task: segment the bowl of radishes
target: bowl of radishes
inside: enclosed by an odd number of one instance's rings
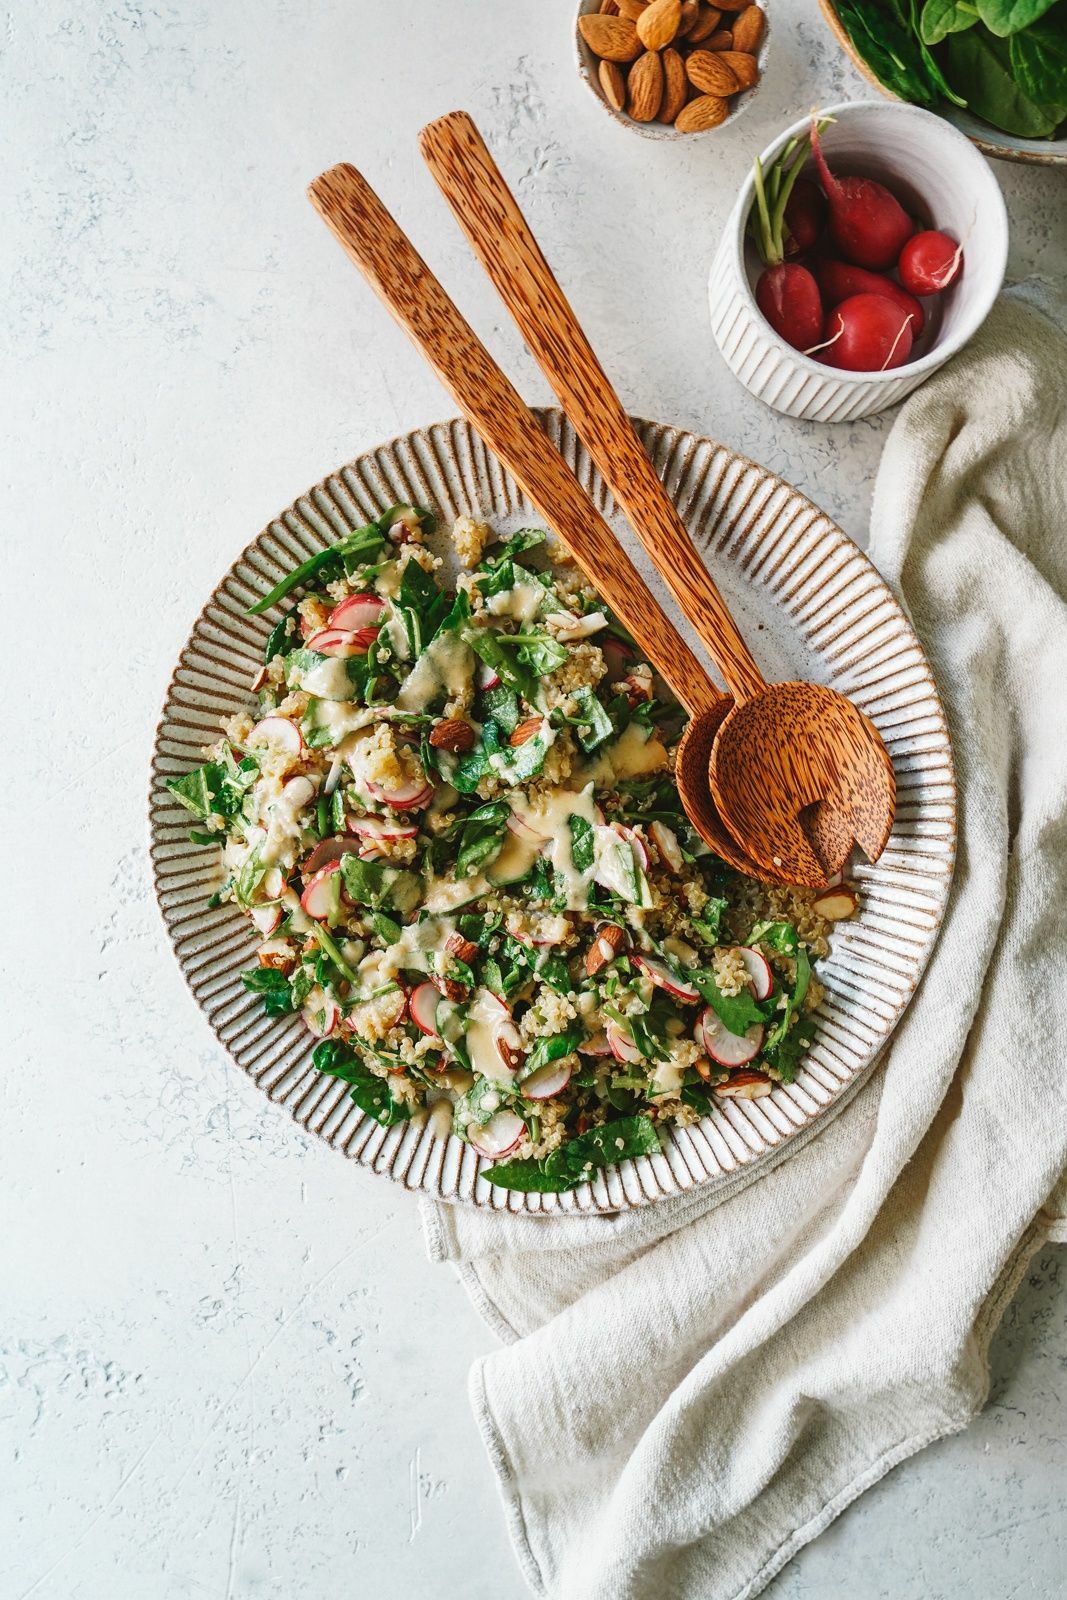
[[[763,152],[737,198],[712,267],[709,288],[713,334],[730,368],[752,393],[786,415],[820,421],[851,420],[877,413],[898,402],[953,356],[983,323],[1003,283],[1009,233],[1004,200],[988,162],[968,140],[944,120],[918,108],[898,103],[848,102],[808,116],[788,129]]]

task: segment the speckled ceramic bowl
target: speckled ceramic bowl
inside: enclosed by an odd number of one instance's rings
[[[773,5],[770,0],[760,0],[766,15],[764,30],[756,55],[760,71],[759,81],[750,89],[731,97],[729,115],[718,127],[699,133],[678,132],[672,125],[654,121],[647,123],[639,122],[609,104],[604,95],[599,79],[599,59],[582,38],[577,25],[577,18],[599,12],[601,0],[580,0],[574,22],[575,58],[580,78],[603,109],[612,119],[640,135],[649,139],[689,141],[721,137],[744,112],[758,93],[763,80],[773,23]],[[727,27],[730,18],[724,17],[722,26]]]
[[[712,332],[726,363],[749,391],[775,409],[793,417],[823,422],[854,420],[879,413],[902,400],[957,353],[985,320],[1002,286],[1007,262],[1008,224],[1003,196],[987,161],[959,131],[928,111],[898,102],[853,102],[832,105],[817,114],[832,120],[820,139],[832,169],[869,176],[888,184],[910,212],[965,242],[964,271],[946,294],[924,300],[927,324],[907,363],[893,370],[873,373],[841,371],[793,349],[771,327],[755,304],[755,287],[763,266],[746,230],[755,190],[750,171],[728,219],[708,277]],[[790,139],[807,133],[809,116],[783,131],[759,156],[765,172]]]
[[[906,617],[869,561],[825,515],[774,476],[715,443],[669,427],[640,422],[639,432],[699,548],[705,553],[770,678],[814,677],[850,694],[878,726],[892,755],[898,787],[897,823],[882,859],[853,873],[863,895],[860,915],[836,927],[832,953],[819,967],[827,992],[818,1014],[818,1035],[795,1080],[757,1101],[726,1101],[695,1127],[670,1131],[661,1156],[623,1162],[566,1195],[520,1194],[494,1188],[481,1177],[483,1163],[471,1147],[416,1120],[385,1130],[354,1107],[345,1085],[311,1067],[312,1040],[298,1017],[270,1020],[239,980],[259,944],[246,918],[230,905],[209,910],[206,900],[221,881],[220,855],[189,843],[189,819],[162,784],[198,763],[224,718],[245,707],[274,615],[250,618],[245,609],[299,561],[398,500],[434,506],[444,519],[479,510],[504,532],[536,519],[536,514],[465,422],[457,420],[403,436],[343,467],[282,512],[236,560],[198,616],[169,685],[156,739],[150,783],[150,850],[159,905],[182,972],[215,1034],[255,1084],[304,1126],[350,1158],[423,1194],[501,1211],[568,1214],[618,1210],[726,1179],[834,1114],[872,1066],[918,983],[937,936],[950,881],[955,847],[955,793],[949,736],[928,664]],[[545,412],[541,421],[599,507],[621,533],[623,525],[592,462],[558,412]],[[634,559],[662,598],[662,585],[627,536]]]

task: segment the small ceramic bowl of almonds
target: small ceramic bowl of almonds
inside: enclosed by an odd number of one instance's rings
[[[743,111],[761,79],[768,31],[765,11],[751,0],[719,0],[714,6],[706,0],[581,0],[575,30],[580,75],[613,116],[649,137],[668,137],[714,131]]]

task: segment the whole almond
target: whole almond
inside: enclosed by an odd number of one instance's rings
[[[591,50],[600,58],[616,62],[629,62],[635,60],[642,48],[634,23],[623,17],[612,17],[593,14],[581,16],[578,20],[578,27],[582,37]]]
[[[709,94],[701,94],[686,105],[676,119],[674,125],[676,130],[684,133],[706,131],[714,128],[724,122],[729,113],[729,107],[727,101],[717,96]]]
[[[634,64],[630,70],[627,82],[627,108],[629,116],[635,121],[645,123],[654,120],[662,102],[664,78],[660,54],[655,51],[646,51]]]
[[[681,0],[653,0],[637,21],[636,28],[639,39],[648,51],[658,51],[671,43],[678,31],[681,18]]]
[[[609,965],[617,956],[622,948],[628,944],[628,938],[623,928],[616,924],[604,923],[598,927],[593,943],[585,955],[585,967],[587,975],[592,977]]]
[[[606,101],[613,109],[620,111],[624,108],[626,100],[626,78],[621,67],[616,62],[601,60],[599,64],[598,75],[602,92]]]
[[[541,731],[542,717],[532,717],[519,723],[510,735],[509,744],[513,747],[519,747],[533,738]]]
[[[658,114],[658,121],[667,124],[673,123],[685,104],[688,96],[688,81],[682,56],[676,49],[668,48],[662,52],[663,78],[663,95]]]
[[[476,738],[474,729],[470,724],[459,718],[447,718],[436,724],[430,731],[428,742],[434,748],[453,753],[462,753],[472,749]]]
[[[681,0],[679,25],[676,38],[681,39],[687,37],[692,27],[697,23],[701,10],[699,0]]]
[[[758,5],[750,5],[735,17],[732,29],[734,50],[743,53],[754,53],[758,46],[762,37],[765,23],[765,14]]]
[[[719,59],[728,65],[743,91],[752,88],[759,79],[759,68],[755,56],[747,53],[730,50],[719,53]]]
[[[685,65],[690,82],[704,94],[717,96],[725,98],[737,92],[740,84],[729,66],[724,64],[722,54],[697,49],[687,57]]]
[[[649,0],[616,0],[619,13],[625,18],[636,23],[639,18],[647,7]]]
[[[695,45],[710,37],[719,27],[722,15],[721,9],[706,6],[702,6],[696,21],[688,34],[689,42]]]
[[[747,9],[748,5],[752,3],[752,0],[716,0],[717,6],[722,12],[737,13]]]
[[[724,52],[733,49],[733,35],[731,30],[718,30],[707,38],[702,44],[703,49],[714,52]]]

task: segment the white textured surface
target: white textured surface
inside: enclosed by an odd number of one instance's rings
[[[453,409],[370,299],[301,196],[306,178],[341,156],[360,162],[533,399],[546,396],[420,167],[413,136],[428,117],[462,103],[479,119],[631,408],[721,436],[797,483],[862,539],[874,466],[890,417],[833,428],[782,420],[739,391],[710,343],[703,282],[718,232],[750,155],[808,104],[860,90],[803,0],[781,0],[768,83],[730,139],[694,150],[632,138],[600,113],[572,72],[568,4],[429,0],[215,0],[215,4],[39,3],[12,9],[3,36],[4,551],[7,556],[7,676],[2,705],[8,908],[0,935],[3,1219],[0,1235],[0,1594],[42,1600],[162,1600],[222,1597],[515,1600],[522,1594],[464,1396],[466,1364],[489,1341],[455,1282],[424,1262],[412,1202],[301,1135],[226,1063],[182,988],[147,891],[142,811],[146,754],[165,675],[192,616],[236,551],[271,515],[346,455]],[[1065,1458],[1061,1410],[1067,1328],[1058,1251],[1043,1252],[997,1342],[995,1401],[974,1429],[897,1470],[780,1576],[775,1600],[813,1600],[846,1586],[853,1600],[1050,1600],[1062,1591]],[[1067,215],[1063,174],[1000,166],[1014,232],[1009,272],[1062,273]]]

